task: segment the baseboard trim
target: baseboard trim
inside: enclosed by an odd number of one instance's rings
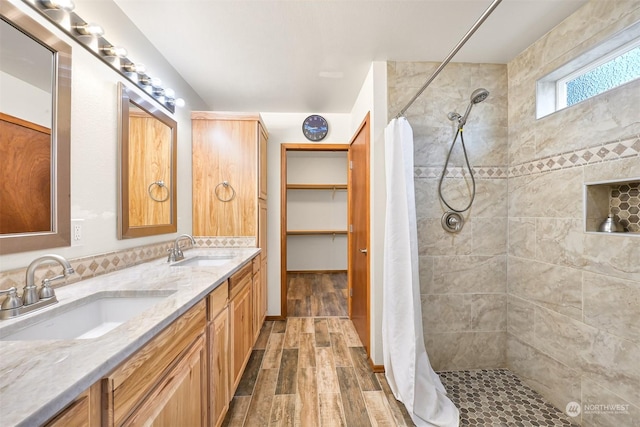
[[[371,368],[374,373],[384,373],[385,371],[384,365],[375,365],[369,357],[369,363]]]
[[[266,316],[265,319],[265,321],[282,321],[286,320],[286,317],[284,316]]]
[[[287,270],[287,273],[298,274],[304,273],[311,274],[321,274],[340,273],[346,273],[349,271],[347,270]]]

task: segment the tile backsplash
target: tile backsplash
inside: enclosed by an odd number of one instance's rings
[[[636,181],[619,185],[615,185],[611,186],[610,204],[610,212],[614,215],[614,219],[621,225],[630,232],[640,232],[640,181]]]
[[[173,244],[174,240],[162,242],[111,252],[93,255],[69,260],[76,273],[67,278],[55,282],[51,285],[55,288],[100,275],[108,273],[167,256],[167,251]],[[195,236],[196,247],[203,248],[218,248],[255,247],[255,237],[235,236],[212,237],[204,236]],[[24,286],[25,276],[27,267],[4,271],[0,271],[0,289],[6,289],[13,287],[20,289]],[[59,274],[60,268],[57,264],[46,264],[36,270],[36,283],[40,283],[42,279]]]

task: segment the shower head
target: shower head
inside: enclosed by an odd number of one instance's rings
[[[473,105],[479,103],[483,101],[488,97],[489,93],[486,89],[482,88],[478,88],[471,94],[470,99],[470,103],[463,117],[459,118],[459,127],[462,128],[465,124]]]
[[[470,98],[471,102],[471,103],[475,104],[479,103],[483,101],[489,96],[489,92],[486,89],[482,88],[478,88],[472,93]]]

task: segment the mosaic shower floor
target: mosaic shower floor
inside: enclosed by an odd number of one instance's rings
[[[540,395],[525,384],[516,375],[505,369],[438,372],[442,382],[446,389],[450,398],[460,411],[460,426],[503,426],[507,427],[552,426],[574,426],[571,418],[544,400]]]

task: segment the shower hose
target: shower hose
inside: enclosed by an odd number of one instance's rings
[[[464,140],[462,125],[457,130],[447,156],[439,182],[438,191],[439,196],[442,201],[451,211],[459,213],[465,212],[471,207],[476,195],[476,185],[474,175],[471,166],[469,162]],[[457,209],[452,207],[445,199],[442,193],[442,183],[450,160],[451,154],[457,141],[459,135],[460,137],[463,151],[466,164],[470,174],[472,182],[472,192],[471,199],[468,204],[464,209]]]

